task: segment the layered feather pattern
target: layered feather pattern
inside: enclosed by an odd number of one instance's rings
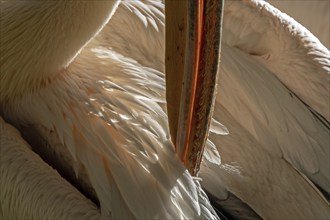
[[[43,134],[52,133],[56,137],[44,136],[51,142],[55,138],[55,151],[69,151],[68,164],[73,167],[79,177],[87,176],[99,199],[103,217],[112,217],[118,219],[136,218],[145,219],[218,219],[201,187],[198,179],[191,177],[175,154],[174,149],[169,139],[164,93],[164,5],[159,1],[123,1],[105,28],[79,55],[69,68],[62,71],[51,84],[11,103],[5,109],[4,118],[18,127],[28,125],[44,130]],[[329,83],[329,51],[304,28],[266,3],[254,1],[227,1],[225,6],[223,47],[220,78],[214,118],[225,125],[212,121],[210,138],[207,143],[200,175],[203,187],[219,200],[228,201],[240,218],[251,218],[240,204],[232,204],[228,199],[231,194],[245,202],[263,218],[329,218],[329,204],[309,179],[325,190],[329,192]]]
[[[218,94],[215,109],[215,119],[220,121],[229,129],[229,135],[223,136],[211,134],[210,139],[216,145],[221,157],[221,164],[217,166],[209,163],[208,154],[206,155],[201,171],[202,183],[206,190],[225,202],[230,192],[237,196],[251,207],[263,218],[280,218],[325,219],[330,217],[330,205],[310,180],[327,192],[330,190],[329,131],[328,122],[318,115],[326,117],[326,113],[314,103],[319,102],[325,107],[329,104],[327,91],[329,87],[327,70],[329,61],[328,55],[329,51],[323,47],[313,35],[294,21],[266,3],[261,1],[231,1],[226,3],[223,30],[224,35],[222,47],[221,73],[219,81]],[[239,211],[237,203],[235,208],[245,217],[244,210]],[[290,77],[288,84],[282,77]],[[314,104],[307,100],[311,98]],[[218,187],[216,183],[224,187]]]
[[[177,156],[171,143],[168,134],[167,117],[163,109],[164,105],[164,80],[161,73],[155,70],[143,67],[133,60],[124,57],[116,52],[103,48],[87,47],[70,67],[59,76],[58,80],[32,97],[25,97],[29,102],[14,103],[18,110],[15,117],[12,121],[24,121],[28,124],[43,125],[46,129],[55,131],[62,144],[68,148],[75,162],[83,165],[100,201],[102,213],[114,218],[123,218],[134,217],[140,219],[182,219],[197,218],[218,219],[211,206],[205,194],[201,193],[200,185],[196,184]],[[125,206],[129,209],[124,211]]]

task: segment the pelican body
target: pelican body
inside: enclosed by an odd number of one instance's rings
[[[142,66],[135,61],[101,46],[99,34],[117,9],[120,1],[54,1],[48,2],[6,1],[1,3],[1,43],[1,98],[1,115],[14,126],[22,130],[34,130],[34,139],[43,139],[45,143],[42,149],[37,150],[55,166],[59,166],[59,171],[70,177],[86,195],[100,205],[101,216],[106,218],[171,219],[203,218],[218,219],[205,194],[198,183],[194,180],[177,155],[168,133],[167,117],[163,98],[164,90],[164,80],[159,71]],[[154,8],[151,14],[156,13],[161,3],[157,1],[149,1]],[[128,5],[142,9],[145,4],[137,2]],[[13,207],[5,200],[5,206],[9,213]],[[184,113],[191,108],[189,104],[180,110]],[[33,143],[31,131],[26,137]],[[199,102],[199,98],[192,91],[191,95]],[[205,136],[208,132],[199,126]],[[212,95],[210,105],[215,101]],[[208,10],[201,6],[201,11]],[[206,75],[214,74],[206,71]]]
[[[229,218],[260,219],[330,219],[330,206],[325,196],[330,193],[329,158],[329,51],[305,28],[264,1],[227,1],[224,10],[222,54],[213,121],[204,121],[207,127],[201,129],[206,133],[210,122],[210,134],[206,142],[198,178],[190,176],[197,168],[183,152],[192,152],[188,129],[194,126],[190,119],[183,116],[192,114],[191,99],[199,96],[188,96],[185,103],[183,95],[196,92],[191,85],[184,90],[180,83],[185,80],[186,65],[194,70],[196,63],[186,52],[192,49],[194,57],[200,55],[191,47],[182,46],[186,34],[165,42],[165,9],[161,1],[103,1],[99,2],[53,1],[41,4],[37,2],[9,1],[1,2],[1,47],[0,103],[2,120],[0,124],[1,172],[0,186],[6,193],[0,193],[0,210],[2,218],[72,218],[98,219],[102,218],[127,219],[220,219],[211,204],[229,214]],[[165,51],[172,56],[184,54],[184,59],[172,59],[180,64],[165,66]],[[174,99],[172,94],[173,90],[182,92]],[[179,82],[168,83],[171,76]],[[175,65],[182,76],[173,72]],[[173,86],[172,90],[165,91],[169,85]],[[49,164],[58,169],[60,176]],[[37,152],[47,163],[32,151]],[[165,103],[176,103],[170,107]]]

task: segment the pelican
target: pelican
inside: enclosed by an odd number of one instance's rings
[[[7,189],[1,195],[1,210],[3,218],[76,218],[97,219],[101,216],[117,218],[186,218],[192,217],[218,218],[200,187],[199,178],[192,178],[176,156],[169,138],[165,111],[164,58],[164,6],[158,1],[121,3],[100,33],[89,42],[69,66],[58,78],[55,85],[49,81],[42,82],[44,92],[39,92],[37,87],[29,94],[22,93],[23,101],[11,100],[13,107],[1,100],[3,118],[20,129],[33,146],[33,140],[41,140],[39,151],[50,152],[48,156],[57,158],[60,167],[70,165],[73,169],[67,176],[73,176],[71,182],[80,182],[75,186],[86,194],[89,200],[69,184],[30,150],[30,146],[11,125],[1,121],[1,170],[2,176],[1,189]],[[288,218],[329,219],[329,204],[319,189],[329,193],[329,74],[329,51],[309,32],[293,20],[265,2],[257,1],[232,1],[225,4],[220,77],[214,117],[211,126],[211,133],[207,142],[199,175],[202,179],[201,184],[210,196],[226,208],[234,201],[234,214],[238,212],[243,217],[278,219]],[[77,134],[72,138],[72,134],[82,132],[89,126],[94,128],[96,134],[106,138],[99,126],[99,119],[109,118],[107,133],[111,138],[104,139],[114,147],[127,146],[129,154],[125,161],[118,160],[114,165],[121,165],[132,156],[142,155],[150,161],[149,167],[143,163],[133,167],[127,178],[135,177],[144,182],[153,174],[159,183],[172,183],[169,191],[158,201],[155,195],[141,196],[142,192],[149,190],[152,194],[163,195],[149,185],[145,186],[139,182],[126,182],[123,176],[114,174],[116,167],[111,167],[111,175],[96,168],[88,173],[88,167],[76,161],[83,160],[97,167],[103,167],[104,159],[100,153],[97,161],[92,152],[82,152],[97,143],[91,136]],[[73,105],[67,109],[63,109],[63,99],[69,103],[79,103],[89,114],[79,114],[80,109]],[[0,85],[10,85],[9,98],[17,89],[17,80],[7,79],[13,84],[5,83]],[[60,83],[68,76],[74,77],[65,86],[70,93],[63,92]],[[126,141],[141,143],[138,149],[125,145]],[[72,144],[72,139],[79,142],[76,149],[60,147]],[[58,120],[58,115],[63,116],[70,125],[62,125]],[[150,167],[158,161],[167,164],[162,167]],[[250,207],[247,214],[239,203],[245,203]],[[122,158],[119,153],[110,148],[112,156]],[[24,58],[33,58],[34,54],[24,57],[12,61],[23,62]],[[131,92],[137,96],[132,100],[125,92]],[[136,30],[142,30],[143,37],[135,35]],[[109,92],[116,95],[112,100],[107,97]],[[22,46],[13,41],[11,45],[15,48]],[[23,78],[23,86],[29,82],[29,78]],[[101,206],[101,213],[96,205],[98,200]],[[221,125],[217,120],[226,125],[229,132]],[[96,120],[91,122],[85,118],[90,117]],[[83,90],[87,100],[79,93]],[[138,133],[132,128],[141,128]],[[70,111],[78,115],[67,115]],[[180,138],[174,138],[180,144]],[[156,202],[162,201],[165,206]],[[60,130],[49,129],[55,127]]]
[[[209,124],[211,108],[207,107],[213,105],[215,85],[219,54],[220,38],[220,28],[222,3],[211,1],[202,2],[182,1],[179,6],[173,2],[166,8],[173,13],[175,27],[168,33],[174,40],[182,38],[186,45],[181,53],[176,52],[177,45],[182,46],[181,42],[173,44],[174,49],[167,51],[168,63],[176,62],[179,55],[183,60],[183,70],[167,74],[169,86],[178,81],[177,85],[170,88],[177,93],[169,94],[169,100],[176,100],[182,90],[182,101],[176,102],[177,106],[168,105],[169,116],[174,115],[178,119],[171,128],[171,132],[182,139],[181,145],[177,147],[178,157],[169,137],[164,98],[164,80],[161,72],[154,68],[140,65],[134,57],[126,57],[102,45],[104,35],[97,37],[111,18],[118,7],[120,1],[3,1],[1,5],[1,90],[1,110],[3,118],[16,127],[27,130],[41,137],[29,141],[44,140],[49,148],[44,147],[36,150],[46,158],[72,182],[79,182],[78,186],[92,199],[99,204],[102,218],[126,219],[130,218],[145,219],[219,219],[196,179],[191,176],[198,169]],[[126,2],[128,8],[135,11],[142,21],[157,28],[162,25],[164,16],[160,10],[161,1],[145,1],[149,8],[142,2]],[[29,215],[29,210],[24,206],[25,211],[13,213],[14,217],[4,213],[5,218],[42,218],[44,214]],[[2,211],[14,211],[18,208],[7,198],[3,203]],[[143,60],[148,60],[153,54],[145,54],[139,42],[137,56],[144,56]],[[200,101],[206,104],[207,110],[200,111]],[[156,38],[154,47],[162,52],[159,42]],[[180,73],[182,72],[185,86],[181,86]],[[209,59],[201,59],[202,54]],[[189,170],[185,169],[181,159]],[[179,20],[184,18],[188,23]],[[28,138],[34,135],[29,133]]]

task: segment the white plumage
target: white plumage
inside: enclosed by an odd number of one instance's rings
[[[4,90],[0,100],[7,105],[2,109],[4,118],[18,127],[32,126],[44,137],[50,148],[69,168],[73,168],[76,176],[82,179],[82,185],[92,186],[100,203],[102,217],[108,217],[118,219],[136,218],[141,219],[196,219],[201,218],[218,219],[199,185],[190,175],[176,155],[174,148],[169,139],[164,96],[164,77],[162,72],[141,65],[131,58],[127,58],[103,45],[102,38],[112,42],[111,37],[104,29],[105,36],[92,40],[77,56],[73,51],[91,35],[100,31],[92,24],[101,25],[108,19],[108,13],[114,10],[116,4],[112,2],[91,3],[85,2],[52,2],[44,4],[35,2],[28,6],[23,2],[8,3],[4,8],[2,23],[7,25],[5,31],[12,35],[4,37],[6,44],[0,48],[5,55],[3,59],[5,63],[1,77],[1,86]],[[18,38],[20,47],[27,45],[34,49],[32,63],[24,56],[16,71],[10,64],[16,62],[11,56],[18,55],[18,49],[8,50],[9,45],[13,47],[14,42],[6,41],[11,37],[16,37],[15,26],[26,21],[23,15],[12,22],[12,14],[21,12],[30,13],[39,10],[40,20],[54,16],[48,24],[35,22],[36,28],[41,28],[36,33],[27,29],[32,22],[38,20],[38,14],[31,14],[26,26],[20,25],[24,31]],[[140,2],[129,2],[130,7],[140,19],[156,15],[160,2],[150,0],[150,5],[154,5],[154,10],[143,16],[143,10],[146,6]],[[140,40],[136,46],[141,52],[137,57],[145,56],[144,61],[151,57]],[[42,38],[37,46],[31,44],[35,37]],[[20,84],[22,80],[26,80],[24,86],[14,89],[16,83]],[[40,69],[32,65],[38,57],[40,64]],[[65,57],[71,59],[73,55],[74,61],[68,65]],[[10,205],[8,212],[14,211],[18,207]],[[52,50],[40,55],[36,53],[47,49]],[[148,28],[147,23],[142,19],[144,29]],[[88,23],[82,28],[81,19]],[[71,13],[77,13],[77,17],[71,17]],[[73,46],[67,43],[75,39]],[[75,30],[83,36],[76,36]],[[60,49],[66,51],[60,56]],[[66,31],[64,40],[62,30]],[[73,26],[64,25],[64,21]],[[64,62],[64,68],[58,68]],[[53,40],[53,45],[46,41]],[[164,16],[159,17],[163,23]],[[43,57],[48,55],[52,60]],[[163,47],[156,44],[155,47]]]
[[[272,218],[325,219],[329,217],[329,204],[305,176],[306,176],[328,193],[330,189],[329,142],[329,125],[327,121],[329,106],[329,51],[307,30],[290,18],[263,1],[233,1],[227,3],[225,7],[222,50],[221,73],[219,83],[219,89],[214,117],[227,126],[231,135],[219,137],[211,134],[210,138],[216,145],[221,156],[223,166],[218,169],[213,165],[204,163],[201,172],[205,189],[209,191],[216,190],[212,180],[217,174],[226,188],[248,204],[262,217],[268,219]],[[234,171],[228,170],[227,164],[233,167]]]
[[[268,0],[268,2],[283,12],[294,18],[298,22],[308,29],[319,39],[321,43],[329,49],[330,47],[330,38],[329,40],[330,32],[330,2],[321,0],[311,1],[300,0],[290,1],[286,1]],[[306,16],[306,14],[311,14],[314,16]]]
[[[169,140],[164,94],[164,19],[162,3],[157,1],[123,2],[100,34],[87,45],[58,81],[22,99],[1,107],[3,118],[19,127],[25,125],[34,126],[59,155],[68,155],[63,161],[73,167],[85,184],[93,186],[100,201],[102,215],[118,218],[194,218],[198,216],[206,218],[217,218],[197,180],[193,180],[177,158]],[[200,174],[204,188],[220,200],[226,200],[229,192],[235,195],[250,206],[262,218],[330,218],[329,204],[307,177],[329,193],[330,189],[329,166],[329,51],[307,30],[266,3],[257,1],[228,1],[225,6],[221,71],[214,117],[228,128],[230,134],[223,136],[214,133],[226,134],[226,129],[214,121]],[[53,205],[53,211],[46,212],[52,204],[30,200],[38,205],[16,211],[31,198],[39,197],[40,188],[31,188],[25,193],[26,186],[10,194],[15,185],[11,184],[14,178],[18,184],[34,185],[45,178],[56,178],[45,172],[40,179],[26,179],[19,169],[9,169],[15,163],[39,161],[27,150],[20,150],[13,162],[12,150],[26,145],[14,129],[1,122],[1,149],[5,156],[1,163],[2,175],[1,186],[6,185],[7,193],[1,195],[1,217],[18,218],[28,216],[38,218],[46,215],[52,218],[55,212],[66,212],[63,216],[69,218],[95,216],[95,206],[90,203],[75,209],[77,203],[69,199],[63,208]],[[35,167],[27,165],[23,167],[28,174]],[[67,206],[73,207],[71,215],[67,214]],[[71,192],[74,198],[81,196],[76,191]],[[23,203],[10,202],[16,198]],[[24,193],[33,197],[23,198]],[[48,201],[58,201],[52,197]]]

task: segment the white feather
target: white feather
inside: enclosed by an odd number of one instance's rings
[[[214,211],[197,181],[190,176],[176,156],[169,139],[164,93],[164,9],[161,1],[127,1],[120,5],[113,17],[100,34],[93,39],[58,80],[8,105],[3,113],[7,120],[16,125],[32,125],[55,133],[55,140],[67,148],[71,158],[68,162],[76,171],[80,177],[88,176],[100,202],[103,217],[124,218],[187,218],[194,219],[201,218],[216,219]],[[329,192],[329,130],[312,112],[316,111],[329,121],[328,90],[329,51],[321,45],[317,39],[301,26],[266,3],[257,1],[226,1],[221,73],[214,118],[223,122],[230,132],[226,137],[211,133],[228,134],[227,128],[212,121],[210,139],[207,143],[201,170],[202,184],[211,193],[219,199],[227,199],[230,191],[249,205],[263,218],[329,218],[329,205],[320,193],[304,175]],[[10,204],[9,210],[15,210],[17,206]],[[53,206],[46,204],[46,209]]]
[[[200,200],[205,205],[205,199],[189,174],[175,154],[174,148],[169,140],[167,121],[167,116],[163,109],[164,101],[164,79],[158,71],[143,67],[132,59],[128,59],[109,49],[104,48],[95,50],[98,45],[92,42],[81,53],[66,71],[62,79],[55,82],[34,94],[30,103],[20,103],[21,110],[9,117],[19,125],[21,120],[38,125],[43,125],[43,121],[39,117],[38,110],[43,108],[51,123],[46,129],[55,131],[64,146],[68,148],[74,160],[83,165],[100,201],[103,216],[110,216],[114,218],[129,218],[132,214],[139,219],[169,218],[173,219],[188,218],[217,218],[210,205],[208,205],[208,212],[204,212],[201,208]],[[115,200],[121,196],[129,211],[123,211],[126,206],[119,207]]]
[[[31,147],[25,142],[17,130],[8,124],[0,117],[0,144],[1,150],[0,171],[1,175],[0,182],[1,191],[0,196],[0,205],[1,203],[0,216],[1,219],[24,219],[27,217],[35,219],[41,219],[46,216],[51,219],[100,219],[100,214],[98,208],[90,201],[85,198],[78,190],[74,188],[57,173],[54,169],[49,166],[37,155],[31,151]],[[74,204],[69,206],[67,204]]]
[[[215,184],[210,184],[217,174],[220,179],[219,183],[249,205],[263,218],[275,218],[324,219],[329,218],[329,204],[311,182],[306,180],[305,175],[326,191],[330,191],[329,164],[329,128],[312,112],[317,111],[326,118],[329,92],[324,92],[329,89],[327,73],[322,69],[328,65],[328,50],[318,43],[317,39],[298,24],[264,2],[260,1],[231,1],[226,3],[223,30],[224,36],[222,48],[221,74],[219,80],[218,95],[215,107],[215,119],[220,120],[229,129],[230,135],[222,136],[210,134],[210,140],[216,145],[221,157],[221,165],[217,166],[205,160],[200,173],[205,189],[210,192],[218,193]],[[291,74],[289,85],[286,86],[279,74]],[[318,51],[318,56],[325,60],[322,65],[314,55],[313,51]],[[233,172],[233,169],[226,169],[227,165],[237,167],[239,172]],[[289,90],[294,88],[290,85],[294,85],[305,90],[294,90],[296,94]],[[226,199],[222,190],[219,194],[219,198]],[[298,63],[304,65],[298,68],[292,63]],[[322,102],[323,107],[317,106],[316,102]],[[304,76],[312,78],[307,80]],[[314,90],[309,89],[311,85]],[[278,56],[279,60],[273,57]],[[305,102],[311,105],[306,106]]]

